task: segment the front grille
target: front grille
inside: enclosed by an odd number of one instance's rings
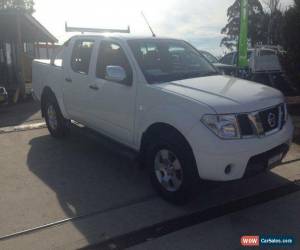
[[[263,128],[264,132],[267,133],[273,130],[278,128],[280,123],[281,123],[281,117],[278,117],[282,114],[282,110],[280,114],[280,109],[279,107],[276,107],[269,109],[259,112],[259,114]]]
[[[260,111],[247,114],[243,114],[237,115],[237,119],[239,124],[241,135],[243,137],[247,137],[256,135],[259,136],[265,136],[274,132],[281,130],[285,124],[286,111],[284,103],[276,106]]]

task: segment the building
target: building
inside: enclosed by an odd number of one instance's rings
[[[31,88],[32,74],[31,76],[32,62],[33,58],[40,58],[41,56],[40,47],[44,48],[45,56],[49,58],[52,51],[55,46],[54,43],[57,43],[57,39],[33,17],[20,10],[13,9],[9,10],[0,10],[0,86],[4,86],[7,90],[11,99],[16,103],[21,98],[25,96],[26,92]]]

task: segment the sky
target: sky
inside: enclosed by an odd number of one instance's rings
[[[65,33],[64,28],[66,21],[69,26],[101,28],[110,28],[125,29],[129,25],[131,29],[131,33],[137,35],[151,35],[151,34],[140,12],[143,11],[157,36],[164,36],[184,39],[190,42],[197,48],[207,50],[216,55],[221,55],[226,49],[219,47],[222,37],[220,31],[227,21],[226,13],[228,8],[235,0],[80,0],[35,0],[35,10],[34,17],[54,35],[58,38],[60,43],[62,43],[75,33]],[[281,0],[283,6],[291,5],[292,0]]]

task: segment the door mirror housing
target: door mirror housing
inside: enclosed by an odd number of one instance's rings
[[[127,78],[126,73],[123,67],[119,66],[108,65],[110,66],[106,66],[105,79],[111,81],[118,82],[122,82]]]

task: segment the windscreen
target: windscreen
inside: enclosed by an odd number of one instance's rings
[[[131,49],[148,83],[159,83],[172,81],[218,74],[214,67],[195,49],[190,45],[182,40],[164,39],[138,39],[136,40],[129,40],[128,42]]]

